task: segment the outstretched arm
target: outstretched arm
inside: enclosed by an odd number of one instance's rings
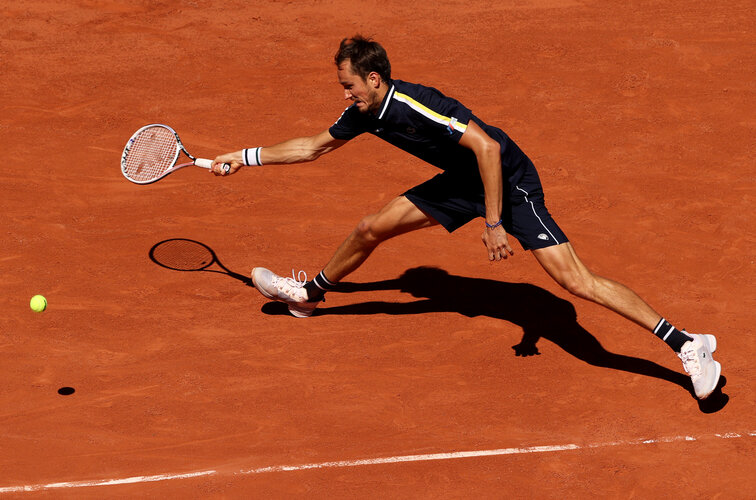
[[[336,149],[348,141],[334,139],[327,129],[326,130],[318,134],[310,137],[303,137],[291,139],[272,146],[260,148],[260,163],[264,165],[271,164],[286,164],[312,161],[325,154]],[[216,175],[226,175],[219,166],[225,163],[231,164],[228,174],[234,173],[244,165],[243,150],[221,155],[215,158],[211,171]]]
[[[469,148],[475,153],[484,187],[486,212],[486,226],[482,236],[483,242],[488,251],[489,261],[506,259],[508,255],[513,255],[513,251],[508,241],[507,234],[501,224],[501,217],[503,198],[503,182],[499,144],[486,134],[476,123],[471,120],[459,143],[463,146]]]

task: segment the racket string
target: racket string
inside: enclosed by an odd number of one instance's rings
[[[157,126],[145,129],[133,138],[124,159],[123,166],[124,172],[128,177],[137,181],[145,181],[158,178],[173,166],[178,155],[178,144],[174,133],[166,128]]]

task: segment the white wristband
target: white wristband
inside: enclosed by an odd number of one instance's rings
[[[261,147],[254,147],[256,148],[243,149],[243,161],[244,165],[249,166],[261,166],[262,164],[260,159],[260,155]]]

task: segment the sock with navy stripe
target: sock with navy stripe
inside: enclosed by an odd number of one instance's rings
[[[337,284],[329,281],[326,277],[322,270],[312,281],[307,282],[304,286],[308,293],[308,299],[310,302],[317,301],[323,301],[325,293],[334,289]]]
[[[652,332],[670,346],[675,352],[679,353],[683,345],[688,341],[693,340],[690,336],[686,335],[686,332],[678,330],[663,318],[662,318]]]

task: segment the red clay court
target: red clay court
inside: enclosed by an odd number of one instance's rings
[[[65,497],[278,497],[753,498],[756,491],[756,370],[754,259],[756,60],[752,2],[544,0],[439,2],[427,7],[406,2],[34,1],[19,0],[0,12],[0,147],[7,164],[2,182],[2,285],[0,325],[0,498]],[[591,269],[629,285],[672,322],[693,332],[717,334],[725,384],[703,405],[693,398],[679,359],[653,335],[600,307],[572,297],[551,281],[532,256],[516,245],[514,258],[489,264],[475,222],[450,235],[437,227],[387,241],[311,319],[296,320],[279,304],[268,302],[244,281],[254,265],[287,275],[293,267],[315,276],[359,219],[437,171],[373,137],[362,137],[313,164],[247,168],[231,178],[217,178],[193,166],[147,187],[127,183],[118,168],[125,140],[142,125],[159,121],[176,128],[191,153],[204,157],[324,131],[346,107],[331,58],[342,38],[358,32],[376,37],[388,50],[395,78],[431,85],[467,104],[481,119],[506,131],[537,164],[545,189],[548,207]],[[150,256],[156,245],[180,237],[209,246],[229,272],[181,272],[160,267]],[[50,303],[44,313],[32,313],[27,302],[36,293]]]

